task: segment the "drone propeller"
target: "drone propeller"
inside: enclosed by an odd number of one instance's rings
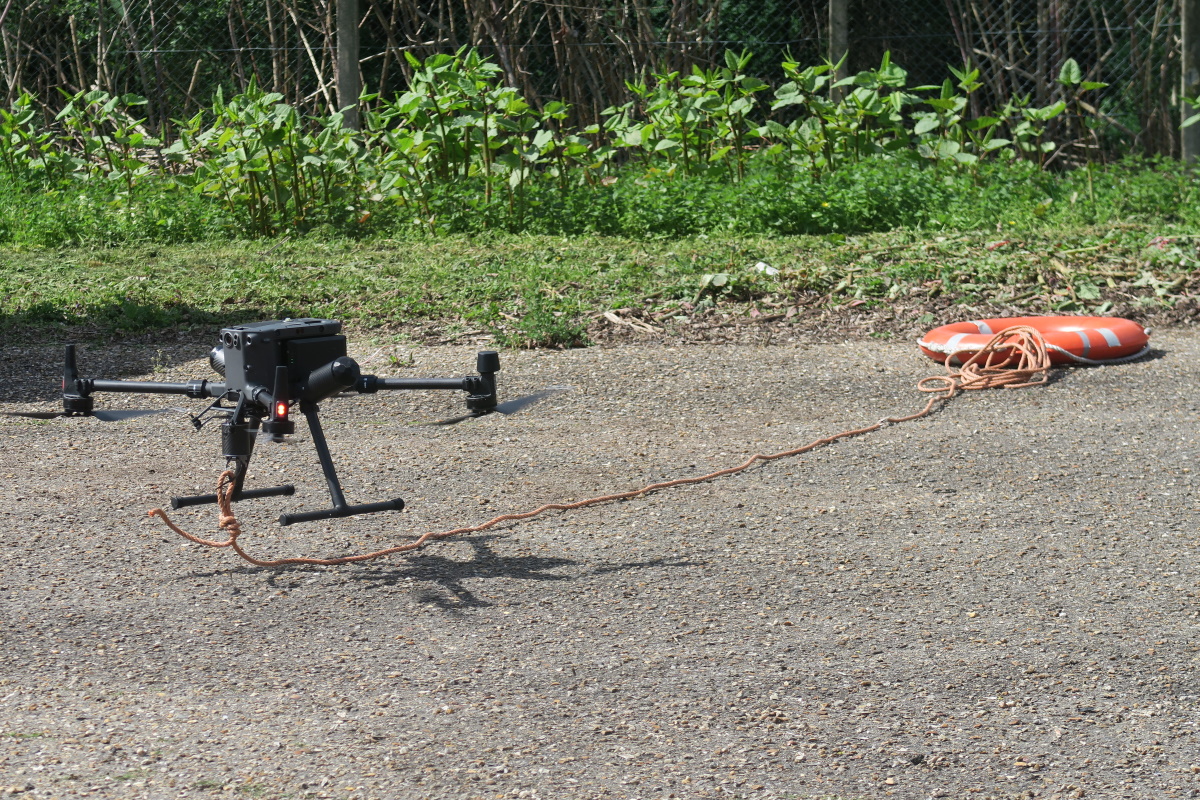
[[[167,408],[163,409],[140,409],[118,410],[94,410],[91,415],[102,421],[122,421],[140,417],[173,412],[180,413],[180,409],[174,409]]]
[[[46,420],[56,419],[62,417],[93,417],[101,421],[109,422],[124,421],[138,417],[170,412],[188,413],[182,410],[173,408],[155,409],[94,410],[90,390],[84,391],[81,386],[76,360],[76,345],[68,344],[65,348],[62,387],[63,411],[35,412],[0,412],[0,415]]]
[[[91,416],[101,421],[110,422],[123,421],[139,417],[171,412],[178,409],[141,409],[119,410],[102,410],[94,410],[88,414],[69,414],[63,411],[51,412],[0,412],[3,416],[11,416],[47,420],[65,417],[84,416]]]
[[[4,416],[8,416],[47,420],[67,416],[64,412],[58,411],[56,412],[0,412]]]
[[[507,415],[512,414],[553,395],[570,390],[569,386],[552,386],[538,392],[501,403],[494,408],[496,412]]]
[[[427,423],[427,425],[444,426],[455,424],[471,419],[487,415],[494,411],[506,415],[513,414],[550,396],[570,389],[566,386],[552,386],[540,391],[498,404],[493,409],[485,411],[475,411],[458,417]]]
[[[479,417],[485,416],[487,412],[473,412],[456,417],[435,421],[423,423],[421,424],[432,426],[446,426],[456,424],[460,422]]]

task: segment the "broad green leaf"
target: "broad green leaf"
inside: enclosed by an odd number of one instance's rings
[[[749,113],[753,108],[754,102],[747,98],[738,98],[729,105],[728,112],[731,115],[736,115],[743,116]]]
[[[1069,57],[1062,65],[1058,78],[1058,82],[1067,86],[1073,86],[1077,85],[1082,81],[1083,77],[1082,71],[1075,59]]]
[[[940,125],[940,121],[936,115],[931,114],[920,117],[913,128],[913,133],[917,135],[921,135],[937,129]]]
[[[936,145],[936,152],[940,158],[950,158],[955,156],[960,153],[961,148],[958,142],[953,140],[943,140]]]
[[[802,102],[802,97],[799,97],[800,93],[797,85],[794,81],[790,81],[780,86],[775,93],[778,103],[789,102]]]

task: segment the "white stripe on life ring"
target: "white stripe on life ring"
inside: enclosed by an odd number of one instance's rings
[[[977,328],[979,333],[982,334],[993,335],[994,333],[992,329],[983,321],[971,321]]]
[[[944,345],[945,349],[944,352],[950,354],[956,352],[961,341],[968,336],[974,334],[962,333],[958,333],[950,337]]]
[[[1082,354],[1085,358],[1090,351],[1090,341],[1086,330],[1080,330],[1076,331],[1082,342]]]
[[[1102,336],[1109,347],[1120,347],[1121,343],[1119,339],[1112,330],[1105,328],[1097,328],[1096,332]]]

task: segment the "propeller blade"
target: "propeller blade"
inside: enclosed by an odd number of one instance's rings
[[[96,410],[87,415],[69,415],[61,411],[53,412],[0,412],[2,415],[46,420],[74,416],[91,416],[101,421],[111,422],[122,421],[143,416],[182,411],[178,409],[129,409],[127,410]]]
[[[421,423],[425,425],[436,426],[446,426],[455,424],[484,415],[483,413],[472,412],[461,416],[432,422]]]
[[[122,421],[139,417],[167,413],[174,409],[141,409],[107,410],[101,409],[92,411],[92,415],[99,420],[111,422],[118,421]]]
[[[23,417],[27,418],[48,420],[66,416],[62,411],[55,412],[1,412],[4,416]]]
[[[501,403],[496,406],[494,410],[502,414],[513,414],[546,398],[570,389],[568,386],[552,386],[538,392]]]

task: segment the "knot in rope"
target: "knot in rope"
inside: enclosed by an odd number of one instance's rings
[[[229,532],[231,545],[243,531],[232,509],[232,496],[235,484],[235,474],[233,470],[225,470],[219,477],[216,494],[219,512],[218,519],[219,528]]]
[[[168,516],[162,508],[156,508],[149,511],[148,516],[161,518],[170,529],[186,539],[195,543],[217,548],[232,547],[240,552],[235,540],[242,534],[242,530],[232,510],[232,496],[235,479],[234,470],[226,470],[219,476],[216,493],[219,512],[218,523],[219,529],[228,532],[229,538],[224,541],[211,540],[195,536],[179,528]]]

